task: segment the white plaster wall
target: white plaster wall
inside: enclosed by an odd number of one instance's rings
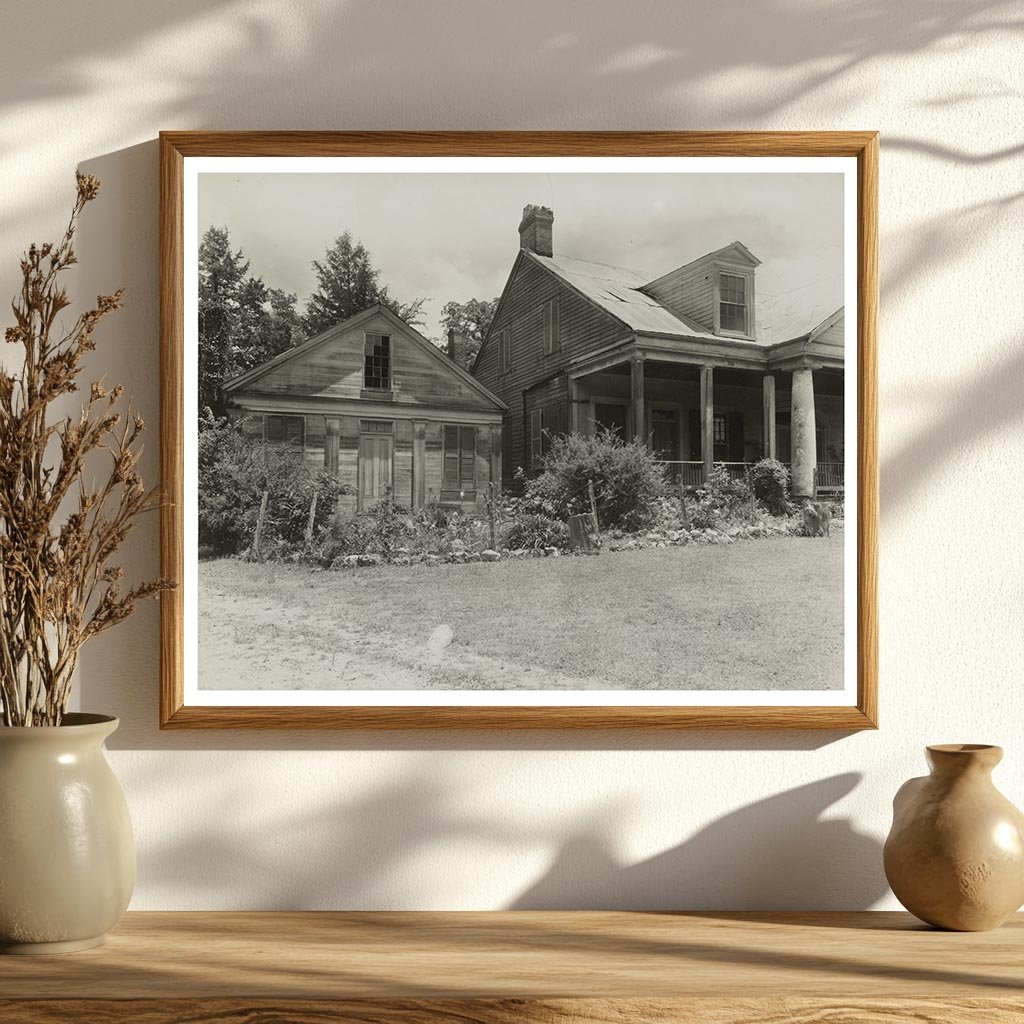
[[[881,570],[881,731],[845,737],[822,734],[161,734],[157,729],[157,615],[152,606],[95,644],[83,661],[80,703],[124,719],[110,756],[127,789],[140,845],[136,908],[412,908],[583,907],[859,908],[892,906],[879,860],[893,792],[921,768],[927,741],[988,741],[1008,748],[998,779],[1010,797],[1024,804],[1024,619],[1022,615],[1024,468],[1024,291],[1022,287],[1021,9],[1018,4],[964,0],[835,3],[824,0],[574,2],[483,0],[178,0],[5,3],[0,32],[0,296],[14,293],[19,250],[61,230],[77,164],[101,177],[105,191],[83,223],[77,291],[83,299],[124,284],[129,304],[105,329],[94,366],[126,384],[155,426],[158,411],[157,170],[155,137],[159,129],[244,128],[878,129],[882,132],[880,402],[882,495]],[[158,569],[155,520],[131,543],[130,567],[145,575]]]

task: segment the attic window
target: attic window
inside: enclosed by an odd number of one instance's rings
[[[748,285],[747,278],[741,275],[723,273],[719,276],[719,328],[723,332],[748,335]]]
[[[389,335],[367,333],[365,337],[364,352],[364,388],[375,390],[390,390],[391,384],[391,358],[390,339]]]

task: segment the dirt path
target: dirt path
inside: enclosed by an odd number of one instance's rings
[[[394,689],[409,690],[451,688],[452,677],[458,675],[466,688],[496,690],[567,689],[595,689],[608,686],[597,679],[555,675],[543,669],[475,654],[453,645],[442,616],[417,644],[389,633],[366,630],[327,615],[313,625],[305,608],[290,608],[268,598],[259,598],[229,593],[214,584],[201,581],[200,646],[200,689],[246,690],[308,689],[313,690]]]

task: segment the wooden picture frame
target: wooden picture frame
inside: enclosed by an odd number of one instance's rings
[[[878,469],[876,410],[877,368],[877,204],[878,136],[876,132],[295,132],[165,132],[160,135],[161,464],[165,501],[161,515],[162,574],[180,581],[185,574],[183,426],[185,306],[183,186],[186,160],[193,157],[406,157],[410,156],[537,157],[847,157],[856,159],[857,433],[857,643],[855,704],[841,706],[781,705],[651,706],[201,706],[185,702],[185,587],[161,596],[161,678],[160,723],[162,728],[379,729],[554,729],[575,728],[859,730],[877,728],[878,622],[877,579]]]

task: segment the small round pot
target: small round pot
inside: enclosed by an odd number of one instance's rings
[[[974,744],[931,745],[926,749],[931,775],[906,781],[894,799],[892,828],[884,848],[884,869],[890,885],[898,900],[914,915],[935,927],[961,931],[980,931],[998,927],[1024,903],[1024,815],[995,788],[990,774],[1004,754],[998,746]]]
[[[136,869],[132,829],[124,793],[105,756],[103,742],[117,727],[118,719],[108,716],[68,713],[59,727],[0,727],[0,953],[39,954],[71,952],[101,945],[127,909],[135,883]]]

